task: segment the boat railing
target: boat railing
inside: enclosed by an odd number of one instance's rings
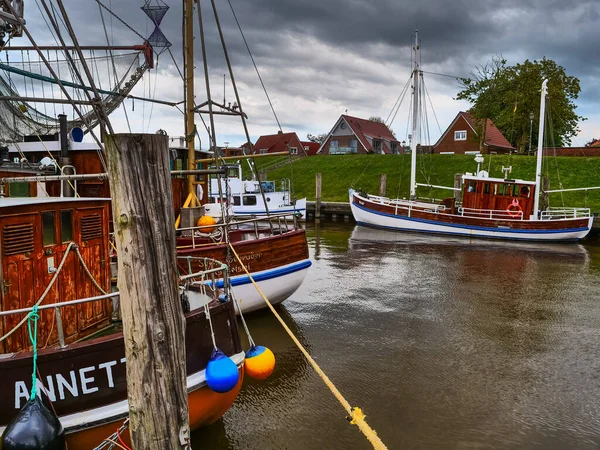
[[[524,216],[523,211],[494,210],[490,209],[467,208],[463,207],[459,207],[457,211],[459,215],[463,216],[479,218],[492,219],[502,219],[523,220]]]
[[[563,218],[565,219],[588,218],[590,217],[590,208],[573,208],[551,207],[546,210],[541,212],[540,217],[541,220],[559,219]]]
[[[236,220],[226,223],[217,223],[213,225],[209,225],[179,228],[177,230],[192,240],[191,245],[181,246],[177,246],[178,249],[192,249],[199,248],[223,242],[224,228],[240,230],[254,233],[255,238],[258,239],[266,230],[265,224],[270,222],[273,234],[282,234],[298,228],[298,219],[297,215],[288,213],[273,214],[258,216],[246,219]],[[206,238],[210,238],[212,242],[207,243]]]
[[[85,303],[103,300],[110,298],[115,298],[119,296],[119,291],[91,297],[50,304],[43,304],[38,306],[36,310],[40,311],[48,309],[55,309],[55,318],[59,344],[60,348],[66,348],[62,318],[60,309],[66,307],[72,306]],[[27,307],[29,308],[24,308],[6,311],[0,311],[0,317],[21,314],[28,314],[33,311],[33,307]]]
[[[195,257],[179,257],[176,259],[188,262],[188,273],[179,277],[179,282],[189,282],[189,280],[199,278],[208,285],[215,286],[217,279],[223,279],[227,286],[228,270],[228,266],[220,261],[209,258]],[[60,348],[65,348],[66,345],[61,310],[63,308],[86,303],[119,298],[120,292],[111,292],[106,294],[61,302],[46,304],[41,304],[37,307],[37,311],[41,311],[50,309],[54,309],[55,313],[56,328],[58,336],[58,341]],[[32,307],[23,308],[6,311],[0,311],[0,318],[14,315],[29,314],[35,309]],[[196,271],[192,271],[194,263],[202,269]]]

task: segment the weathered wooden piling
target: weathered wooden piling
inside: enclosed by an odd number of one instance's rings
[[[385,197],[386,195],[386,181],[387,177],[386,174],[381,174],[380,179],[380,185],[379,194],[381,197]]]
[[[175,236],[167,136],[144,134],[123,134],[106,137],[106,144],[116,246],[118,253],[118,280],[125,346],[131,439],[134,449],[185,449],[185,439],[189,437],[189,425],[186,383],[185,324],[177,288]]]
[[[317,172],[316,177],[316,194],[315,215],[315,219],[320,219],[321,215],[321,202],[322,180],[322,174]]]
[[[454,197],[456,202],[461,202],[462,198],[462,190],[461,192],[462,184],[462,174],[458,173],[454,175],[454,189],[455,187],[454,193]]]

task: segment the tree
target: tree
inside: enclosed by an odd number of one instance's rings
[[[491,119],[508,140],[521,151],[528,147],[530,128],[533,122],[532,145],[536,145],[538,137],[537,125],[539,121],[540,89],[543,79],[548,79],[548,90],[545,146],[562,146],[571,142],[571,138],[578,133],[578,122],[586,119],[575,112],[577,106],[574,102],[580,91],[579,79],[567,75],[564,68],[552,60],[544,58],[539,61],[528,61],[510,67],[500,55],[484,66],[477,67],[471,78],[460,79],[462,89],[457,95],[457,99],[467,100],[473,105],[470,111],[477,120],[480,128],[486,118]]]
[[[322,144],[325,140],[327,136],[327,134],[323,134],[313,135],[309,133],[308,132],[307,137],[308,141],[317,143]]]

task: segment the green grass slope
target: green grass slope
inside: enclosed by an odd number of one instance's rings
[[[410,180],[410,155],[320,155],[303,158],[274,170],[268,170],[271,165],[285,161],[288,157],[259,158],[255,161],[259,170],[267,170],[267,179],[277,181],[282,178],[288,178],[293,181],[294,193],[297,198],[305,197],[309,200],[315,200],[315,177],[318,172],[322,174],[322,200],[343,202],[348,200],[348,188],[362,189],[368,193],[379,195],[380,174],[387,174],[387,196],[395,198],[408,197]],[[572,157],[546,157],[543,161],[543,176],[549,176],[551,189],[600,186],[600,158]],[[417,182],[445,186],[453,186],[454,175],[458,173],[475,172],[477,167],[472,155],[428,155],[417,156]],[[530,156],[514,155],[484,155],[485,160],[481,168],[489,171],[491,177],[503,177],[501,167],[512,166],[511,179],[534,180],[536,159]],[[600,189],[596,190],[550,194],[550,206],[588,207],[595,211],[600,211]],[[417,191],[418,197],[439,199],[451,196],[451,190],[425,188],[420,186]]]

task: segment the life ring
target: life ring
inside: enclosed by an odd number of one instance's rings
[[[516,217],[521,215],[522,213],[522,208],[519,203],[518,199],[513,199],[511,204],[506,208],[507,213],[512,217]]]

